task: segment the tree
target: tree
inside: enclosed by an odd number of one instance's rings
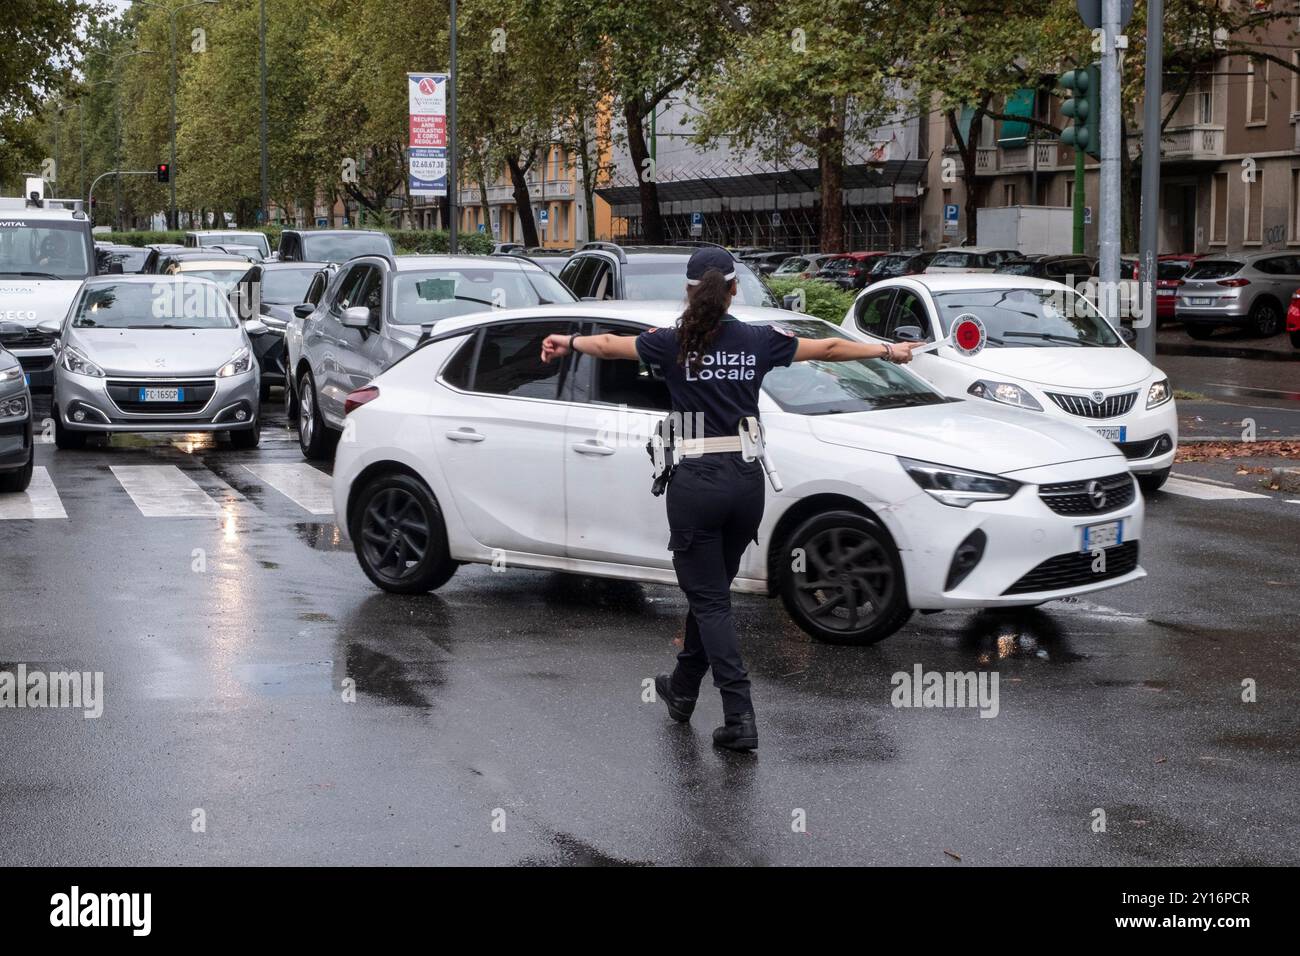
[[[766,8],[737,23],[741,36],[723,62],[700,83],[700,104],[704,112],[696,131],[697,141],[705,144],[723,139],[740,148],[756,148],[770,161],[787,159],[793,150],[805,150],[816,158],[820,182],[820,232],[822,252],[836,252],[844,250],[843,184],[846,144],[860,142],[899,108],[901,89],[894,78],[903,46],[895,31],[863,30],[864,8],[859,0],[789,0],[778,8]],[[870,2],[867,18],[888,17],[890,3]]]

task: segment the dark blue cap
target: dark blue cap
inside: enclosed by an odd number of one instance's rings
[[[728,282],[736,277],[735,260],[729,252],[722,247],[704,246],[697,249],[689,259],[686,272],[688,285],[698,284],[708,270],[718,270]]]

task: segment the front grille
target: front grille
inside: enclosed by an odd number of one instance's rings
[[[1127,575],[1138,567],[1138,541],[1129,541],[1103,551],[1104,559],[1104,570],[1093,571],[1095,556],[1091,552],[1062,554],[1044,561],[1004,591],[1003,595],[1011,595],[1062,590],[1086,585]]]
[[[55,335],[45,333],[34,329],[26,330],[24,336],[5,339],[4,347],[11,350],[20,349],[46,349],[51,347],[56,337]]]
[[[1097,419],[1113,418],[1127,413],[1132,409],[1138,393],[1134,391],[1104,397],[1101,402],[1094,402],[1091,396],[1076,395],[1046,392],[1047,396],[1059,407],[1068,413],[1082,417]]]
[[[1068,515],[1092,515],[1120,509],[1131,503],[1135,496],[1135,484],[1129,473],[1124,472],[1095,479],[1040,485],[1039,496],[1050,509],[1059,514]]]
[[[163,416],[199,412],[210,402],[215,390],[215,383],[210,380],[189,380],[150,379],[146,380],[108,380],[107,387],[109,397],[122,412]],[[183,388],[183,402],[151,402],[138,400],[141,388]]]

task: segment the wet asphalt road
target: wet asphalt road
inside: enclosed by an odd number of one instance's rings
[[[1300,861],[1300,569],[1300,506],[1280,495],[1214,502],[1160,493],[1149,504],[1141,583],[1016,615],[950,613],[914,618],[904,631],[872,649],[816,645],[786,619],[778,603],[748,596],[736,598],[763,743],[756,758],[717,753],[709,742],[721,708],[708,686],[691,726],[671,724],[660,704],[641,703],[642,681],[670,667],[684,603],[673,589],[525,571],[463,568],[439,594],[405,599],[377,592],[336,542],[334,527],[242,466],[302,461],[287,431],[270,428],[257,452],[156,437],[73,453],[38,448],[68,518],[0,521],[0,669],[103,670],[106,709],[96,721],[72,711],[0,710],[0,863],[11,864],[1043,864],[1295,864]],[[984,720],[973,710],[891,708],[892,673],[925,670],[997,670],[1000,714]],[[109,467],[174,464],[229,510],[211,517],[145,517]],[[1241,682],[1258,681],[1258,703],[1241,703]],[[1095,808],[1106,811],[1106,833],[1092,832]],[[342,700],[345,680],[356,680],[356,702]],[[806,833],[791,830],[795,811],[806,812]],[[193,833],[194,810],[203,810],[207,832]],[[201,548],[207,571],[191,570]]]

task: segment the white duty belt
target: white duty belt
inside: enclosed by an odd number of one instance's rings
[[[778,492],[783,491],[783,486],[766,452],[764,427],[758,417],[748,416],[740,421],[737,435],[694,439],[682,439],[669,448],[665,446],[660,436],[656,435],[651,442],[656,478],[668,467],[676,467],[683,459],[702,455],[740,452],[745,461],[761,460],[765,472],[774,490]]]

